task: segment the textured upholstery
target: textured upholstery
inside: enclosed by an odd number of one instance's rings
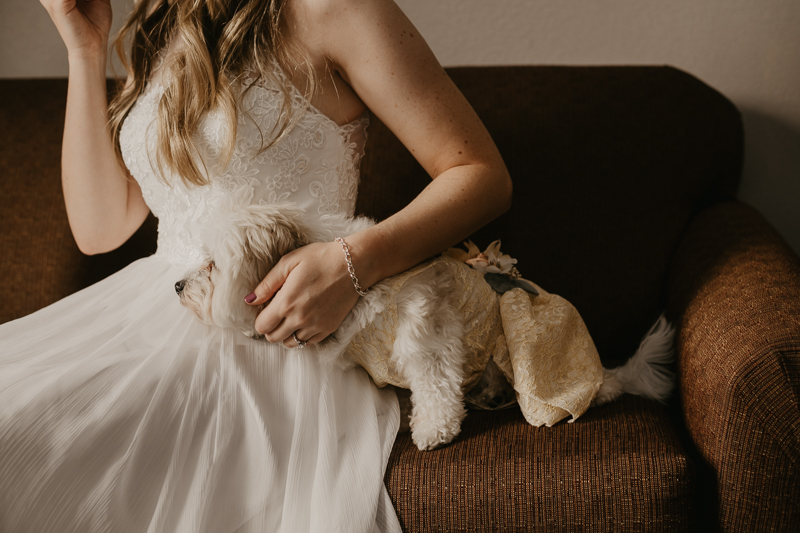
[[[405,531],[419,532],[628,531],[693,531],[694,469],[663,406],[627,395],[618,402],[590,410],[574,423],[563,423],[550,428],[534,428],[527,424],[518,409],[496,412],[471,412],[463,424],[462,435],[450,446],[429,452],[421,452],[414,446],[408,432],[399,436],[390,458],[386,482]]]
[[[137,258],[149,255],[155,251],[155,219],[151,217],[130,241],[112,253],[89,257],[83,255],[78,249],[69,230],[60,182],[60,157],[66,101],[66,80],[0,80],[0,229],[0,250],[4,250],[2,262],[4,278],[0,286],[0,323],[26,315],[106,277]]]
[[[690,226],[678,252],[670,280],[670,310],[680,331],[678,341],[681,394],[688,430],[713,474],[709,493],[718,495],[719,501],[706,502],[712,507],[719,506],[719,521],[724,531],[785,531],[788,525],[800,527],[800,342],[800,260],[756,211],[740,202],[725,202],[704,211]]]
[[[631,397],[589,411],[574,423],[539,429],[527,425],[517,409],[494,413],[471,412],[458,439],[444,449],[419,453],[405,433],[397,438],[385,479],[405,531],[686,531],[718,528],[725,531],[781,531],[797,527],[800,484],[800,268],[797,257],[753,209],[735,200],[742,159],[742,127],[738,112],[723,96],[691,76],[667,67],[495,67],[448,69],[494,137],[515,181],[514,205],[509,212],[472,237],[480,246],[502,237],[504,250],[519,258],[522,274],[574,303],[583,316],[607,365],[615,365],[633,352],[640,337],[664,307],[678,328],[679,395],[667,406]],[[85,258],[70,237],[60,188],[59,165],[66,87],[65,80],[1,80],[0,85],[0,258],[0,323],[22,316],[96,281],[155,248],[155,221],[151,218],[130,242],[112,253]],[[394,213],[424,188],[430,179],[377,118],[372,119],[357,210],[381,219]]]

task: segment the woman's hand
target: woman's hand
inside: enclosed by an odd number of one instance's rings
[[[288,348],[297,346],[293,334],[301,341],[311,344],[320,342],[336,330],[357,301],[358,297],[348,273],[344,254],[340,244],[334,243],[313,243],[293,251],[283,257],[245,301],[252,305],[268,304],[256,319],[255,329],[271,342],[283,342]]]
[[[112,11],[110,0],[40,0],[53,20],[70,56],[95,57],[99,54],[105,57],[112,20]]]

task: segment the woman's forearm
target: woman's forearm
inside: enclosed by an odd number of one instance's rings
[[[78,246],[84,253],[93,254],[111,250],[122,244],[139,226],[146,216],[148,211],[138,187],[118,161],[107,125],[107,102],[105,68],[105,52],[70,58],[70,66],[65,125],[62,149],[62,182],[69,223]]]
[[[409,268],[457,243],[507,210],[510,205],[512,187],[508,172],[500,159],[491,166],[478,164],[455,167],[444,172],[431,182],[419,196],[402,210],[374,227],[349,237],[348,242],[359,279],[367,286]]]

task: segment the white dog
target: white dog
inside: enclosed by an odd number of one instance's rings
[[[389,298],[393,298],[396,321],[389,363],[403,378],[401,385],[411,390],[410,426],[415,444],[423,451],[448,443],[458,434],[466,412],[464,401],[466,368],[475,354],[466,353],[464,338],[468,333],[458,302],[460,288],[447,268],[435,264],[396,287],[390,278],[373,286],[359,301],[332,337],[314,347],[322,360],[354,363],[347,350],[348,344],[377,321]],[[206,324],[241,330],[247,337],[260,338],[254,327],[255,318],[264,306],[248,306],[241,296],[250,292],[285,253],[311,242],[331,242],[336,236],[344,237],[373,225],[370,219],[338,216],[305,217],[303,210],[292,204],[243,206],[228,210],[223,220],[216,221],[206,240],[209,254],[205,264],[174,285],[182,304],[190,309]],[[595,398],[594,405],[608,402],[627,392],[663,401],[672,390],[672,376],[661,366],[671,360],[672,329],[662,317],[648,334],[634,357],[624,367],[604,371],[604,382]],[[500,372],[486,371],[471,397],[478,403],[498,403],[492,399],[507,393],[510,387]],[[362,358],[355,360],[366,368],[378,383],[378,371]]]

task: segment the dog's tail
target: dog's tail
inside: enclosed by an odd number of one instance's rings
[[[612,369],[604,369],[604,380],[594,400],[594,405],[600,405],[610,402],[624,393],[629,393],[664,402],[671,392],[674,384],[674,375],[667,367],[673,360],[673,345],[674,329],[662,314],[642,340],[638,349],[632,358],[622,366]]]

